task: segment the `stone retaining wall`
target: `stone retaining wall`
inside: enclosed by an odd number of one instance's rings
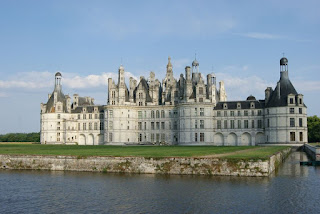
[[[261,161],[238,161],[226,160],[215,158],[176,157],[160,158],[128,157],[93,157],[59,156],[20,155],[0,155],[0,168],[5,169],[22,169],[45,170],[85,171],[96,172],[111,172],[134,173],[170,174],[180,174],[215,175],[238,176],[268,176],[278,166],[291,150],[290,148],[272,156],[269,160]]]
[[[316,161],[320,161],[320,147],[317,147],[309,145],[310,144],[305,144],[304,146],[304,150],[312,159],[312,160]]]

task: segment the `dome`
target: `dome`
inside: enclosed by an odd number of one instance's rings
[[[280,65],[287,65],[288,63],[288,59],[284,57],[280,59]]]
[[[60,72],[58,72],[55,74],[55,77],[61,76],[60,77],[62,76]]]
[[[257,99],[252,95],[251,95],[247,97],[247,101],[252,101]]]
[[[199,66],[199,62],[195,59],[192,63],[192,66]]]

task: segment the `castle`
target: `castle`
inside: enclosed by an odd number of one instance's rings
[[[172,64],[169,56],[166,75],[161,84],[152,71],[149,78],[140,77],[139,82],[131,76],[128,88],[125,82],[124,67],[121,65],[118,71],[118,82],[108,78],[108,96],[107,105],[95,105],[92,97],[81,97],[77,94],[73,95],[72,102],[70,96],[63,94],[61,83],[62,76],[60,72],[55,74],[55,89],[49,96],[46,104],[41,103],[41,127],[40,140],[42,144],[112,145],[147,144],[194,145],[237,146],[264,144],[301,143],[307,143],[307,113],[302,94],[298,94],[288,77],[288,60],[284,57],[280,59],[280,78],[274,90],[269,86],[265,91],[265,98],[257,101],[254,96],[250,96],[244,101],[228,101],[223,81],[219,81],[219,88],[216,82],[216,75],[208,74],[205,82],[199,70],[199,62],[194,60],[191,67],[185,66],[185,75],[181,74],[178,80],[174,78]]]

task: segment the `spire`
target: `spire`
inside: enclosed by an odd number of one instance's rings
[[[169,55],[168,60],[167,69],[167,71],[170,67],[172,71],[171,57]]]

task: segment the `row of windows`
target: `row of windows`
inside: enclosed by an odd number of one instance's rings
[[[98,119],[98,114],[83,114],[82,119],[87,119],[87,115],[88,115],[88,119]],[[103,114],[99,114],[99,119],[103,119]],[[78,119],[81,119],[81,115],[79,113],[78,115]]]
[[[241,129],[242,127],[246,129],[248,129],[249,127],[249,120],[244,120],[242,123],[242,120],[237,120],[237,127],[235,127],[235,120],[221,120],[217,120],[217,129],[234,129],[236,128]],[[257,120],[257,123],[255,120],[251,120],[251,126],[250,128],[255,128],[257,124],[257,128],[263,128],[263,125],[262,120]],[[222,125],[222,121],[223,123],[223,128]],[[229,121],[229,123],[227,122]],[[243,127],[242,125],[243,123]]]
[[[290,108],[290,111],[289,109],[290,114],[294,114],[295,112],[295,108]],[[302,108],[299,108],[299,114],[302,114]]]
[[[296,141],[296,135],[295,134],[297,133],[293,132],[290,132],[290,141]],[[303,132],[299,132],[299,141],[303,141]]]
[[[295,127],[296,126],[295,122],[295,118],[290,118],[290,127]],[[299,127],[303,127],[303,119],[301,118],[299,118]]]
[[[103,130],[104,128],[104,123],[102,122],[99,123],[99,127],[98,128],[98,123],[96,122],[94,123],[88,123],[88,130]],[[82,126],[82,130],[87,130],[87,123],[83,123]],[[78,130],[81,130],[81,125],[82,124],[78,123]]]
[[[261,116],[262,114],[262,110],[254,111],[256,110],[251,110],[251,113],[250,111],[246,110],[242,111],[238,110],[239,111],[223,111],[223,116],[238,116],[242,116],[243,113],[243,116],[249,116],[249,112],[250,112],[251,117],[252,116],[256,116],[254,115]],[[222,111],[217,111],[217,117],[218,117],[222,116]]]

